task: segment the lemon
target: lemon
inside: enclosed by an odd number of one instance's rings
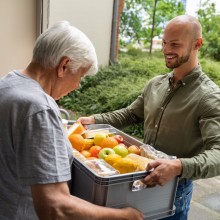
[[[102,141],[108,137],[109,136],[105,133],[98,133],[94,135],[94,144],[100,146],[101,146]]]
[[[117,154],[109,154],[111,155],[107,155],[105,158],[105,160],[108,164],[112,165],[116,162],[121,159],[121,156]]]
[[[137,163],[131,159],[129,158],[122,158],[118,160],[117,160],[112,166],[120,172],[121,174],[133,172],[137,171],[138,167],[138,163]]]

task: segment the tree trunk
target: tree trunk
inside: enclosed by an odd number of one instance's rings
[[[153,41],[154,34],[155,20],[156,11],[156,7],[158,0],[155,0],[154,3],[153,13],[152,24],[151,35],[150,48],[149,53],[151,54],[152,53]]]

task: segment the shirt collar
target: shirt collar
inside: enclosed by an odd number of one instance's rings
[[[195,68],[188,74],[179,81],[179,83],[180,83],[184,86],[188,84],[189,82],[194,80],[194,79],[199,77],[202,73],[202,69],[200,65],[199,65]],[[173,72],[168,73],[168,79],[170,84],[172,84],[174,79],[174,72],[172,71]]]

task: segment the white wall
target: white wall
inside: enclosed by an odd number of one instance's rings
[[[0,0],[0,77],[6,74],[11,70],[16,69],[20,69],[24,68],[28,64],[31,59],[33,46],[36,39],[36,0]]]
[[[104,66],[109,64],[109,60],[111,39],[112,18],[113,10],[113,6],[114,0],[50,0],[49,6],[50,4],[49,19],[49,26],[60,20],[68,20],[71,24],[75,26],[85,33],[90,39],[95,47],[98,59],[99,65],[104,65]]]
[[[13,69],[22,69],[26,67],[32,58],[32,52],[39,28],[40,14],[37,14],[37,4],[41,0],[0,0],[0,77],[6,74]],[[114,0],[44,0],[45,5],[49,4],[50,9],[46,16],[48,16],[48,21],[43,21],[50,25],[60,20],[70,20],[71,24],[77,27],[87,35],[93,43],[97,53],[99,65],[108,65],[109,61],[111,38],[111,32],[113,8],[113,4]],[[47,11],[45,7],[43,12]]]

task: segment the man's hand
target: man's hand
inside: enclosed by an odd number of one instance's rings
[[[180,160],[178,159],[173,160],[161,159],[157,159],[157,160],[150,162],[147,167],[147,170],[152,170],[152,172],[142,180],[148,187],[158,185],[162,186],[164,185],[169,181],[176,176],[181,175],[182,171],[182,164]]]
[[[81,117],[77,119],[77,122],[81,122],[82,126],[83,125],[95,124],[95,120],[93,116],[88,116],[90,117]]]

